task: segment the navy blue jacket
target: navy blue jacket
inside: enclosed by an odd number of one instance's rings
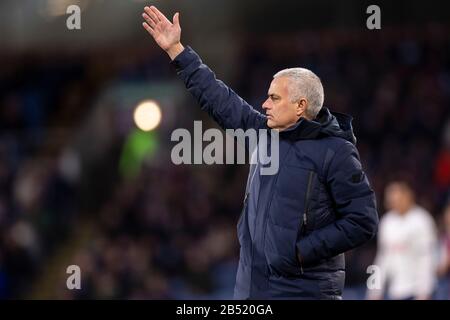
[[[260,175],[260,170],[255,171],[259,165],[251,165],[243,209],[237,225],[240,248],[240,256],[234,295],[235,299],[341,299],[345,278],[345,265],[344,252],[363,244],[375,235],[378,223],[375,195],[361,166],[349,115],[331,112],[323,107],[315,120],[311,121],[301,118],[295,125],[279,133],[279,171],[274,175]],[[266,115],[259,113],[215,76],[189,46],[171,62],[189,91],[199,103],[202,109],[208,112],[223,129],[267,128]]]

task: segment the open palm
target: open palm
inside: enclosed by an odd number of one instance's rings
[[[142,15],[146,22],[143,23],[143,27],[148,31],[155,41],[162,49],[166,51],[176,44],[180,43],[181,31],[179,20],[179,12],[176,13],[173,18],[173,22],[169,21],[164,14],[161,13],[157,8],[153,6],[149,7],[146,6]]]

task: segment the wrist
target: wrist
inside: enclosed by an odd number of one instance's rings
[[[184,49],[184,46],[180,43],[182,42],[178,42],[166,50],[166,52],[173,61]]]

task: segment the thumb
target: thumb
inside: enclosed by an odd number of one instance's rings
[[[173,17],[173,23],[174,25],[178,25],[178,27],[180,23],[179,22],[179,12],[176,12]]]

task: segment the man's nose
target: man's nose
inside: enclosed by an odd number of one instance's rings
[[[263,103],[262,108],[265,109],[263,110],[268,109],[268,100],[267,100]]]

